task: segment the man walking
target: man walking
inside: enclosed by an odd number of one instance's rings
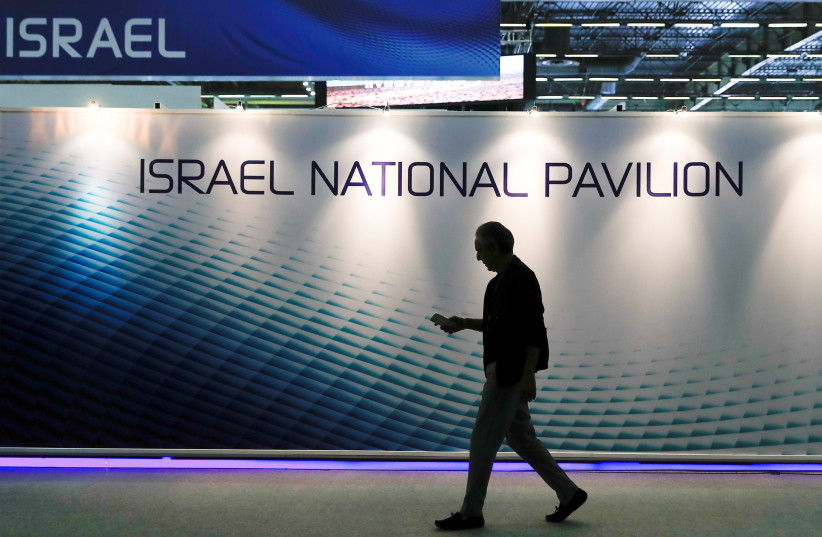
[[[469,467],[466,491],[462,508],[450,517],[434,522],[443,531],[484,527],[483,507],[494,460],[504,438],[514,451],[522,457],[557,494],[560,504],[554,513],[545,517],[550,522],[561,522],[587,500],[587,494],[573,482],[559,466],[538,438],[532,425],[528,405],[536,396],[535,372],[548,368],[548,343],[543,317],[544,309],[537,277],[513,252],[514,238],[511,232],[498,222],[486,222],[475,231],[476,258],[497,275],[487,284],[484,298],[482,319],[476,319],[453,316],[439,326],[449,334],[468,329],[483,332],[483,362],[486,380],[470,442]]]

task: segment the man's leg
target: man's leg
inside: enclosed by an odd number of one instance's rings
[[[494,363],[487,370],[487,378],[471,437],[470,444],[469,467],[465,498],[460,512],[464,517],[481,515],[494,460],[511,422],[517,412],[518,404],[521,397],[519,388],[515,386],[501,388],[497,385]]]
[[[558,465],[548,450],[536,435],[532,422],[527,402],[521,399],[507,434],[508,445],[528,463],[532,466],[538,474],[557,494],[560,504],[566,504],[579,488]]]

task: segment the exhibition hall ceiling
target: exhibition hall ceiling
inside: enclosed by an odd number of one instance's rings
[[[709,110],[756,110],[769,111],[814,109],[818,104],[822,88],[822,3],[816,2],[505,2],[501,4],[501,49],[503,54],[534,52],[537,56],[537,101],[555,101],[567,105],[569,96],[589,96],[581,107],[582,100],[571,100],[577,109],[603,109],[613,101],[625,102],[630,109],[658,109],[682,104],[688,107]]]

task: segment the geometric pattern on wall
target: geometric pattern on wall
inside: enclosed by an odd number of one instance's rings
[[[134,193],[133,172],[102,176],[82,158],[56,154],[47,147],[30,150],[9,131],[0,134],[0,301],[2,308],[2,378],[0,446],[174,448],[439,450],[466,450],[483,378],[479,337],[475,332],[445,337],[425,319],[433,310],[479,312],[481,291],[457,289],[450,295],[427,296],[415,289],[415,275],[404,272],[403,264],[371,266],[367,258],[352,263],[339,254],[342,244],[281,222],[274,231],[203,201],[195,209],[179,207],[174,195],[150,204]],[[581,328],[546,305],[552,363],[531,410],[536,428],[548,448],[590,451],[699,451],[822,454],[822,360],[810,334],[788,334],[768,352],[743,340],[696,341],[676,346],[643,334],[629,336]]]

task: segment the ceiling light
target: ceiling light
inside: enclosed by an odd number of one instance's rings
[[[565,77],[563,78],[554,78],[553,80],[556,82],[566,82],[576,81],[580,81],[584,80],[580,77]]]
[[[744,77],[740,78],[731,78],[731,82],[739,83],[740,82],[759,82],[759,78],[747,77]]]
[[[682,96],[667,96],[662,98],[665,100],[688,100],[692,99],[690,97]]]
[[[759,23],[732,22],[731,22],[721,23],[721,27],[726,28],[757,28],[760,26]]]
[[[595,23],[582,23],[581,26],[584,27],[619,27],[621,23],[615,22],[597,22]]]
[[[822,58],[822,54],[807,54],[806,58]]]
[[[810,82],[822,82],[822,78],[803,78],[803,81]]]
[[[752,96],[728,96],[727,98],[730,100],[753,100],[756,98]]]
[[[797,80],[794,78],[766,78],[766,81],[771,82],[793,82]]]
[[[694,82],[712,82],[721,83],[723,79],[719,78],[695,78],[691,80]]]
[[[660,98],[653,96],[632,96],[631,99],[636,100],[657,100]]]
[[[627,82],[653,82],[656,81],[652,78],[625,78],[624,81]]]
[[[619,81],[619,78],[607,77],[593,77],[588,79],[591,81],[600,82],[615,82]]]
[[[561,96],[553,95],[548,95],[544,96],[538,96],[537,99],[548,100],[554,100],[563,99],[564,97],[560,95]]]
[[[769,23],[767,27],[776,28],[802,28],[807,27],[807,23]]]
[[[759,100],[785,100],[788,98],[784,96],[763,96],[759,98],[761,99]]]
[[[728,56],[730,58],[759,58],[762,56],[759,54],[735,54],[729,53]]]
[[[796,96],[791,98],[794,100],[818,100],[821,98],[817,96]]]
[[[569,96],[569,99],[574,100],[592,100],[596,97],[590,96],[586,96],[582,95],[584,96]]]
[[[646,54],[646,58],[678,58],[681,56],[678,54]]]
[[[628,23],[627,26],[632,27],[665,27],[666,25],[665,23],[659,22],[637,22],[633,23]]]
[[[547,54],[536,54],[536,57],[539,58],[556,58],[557,56],[557,54],[549,54],[545,53]]]
[[[501,23],[500,26],[502,28],[525,28],[528,26],[524,23]]]
[[[571,27],[574,25],[571,23],[538,23],[534,25],[536,26],[534,27]]]
[[[536,77],[535,80],[537,82],[547,82],[548,80],[548,78],[546,77]]]
[[[596,54],[566,54],[565,57],[568,58],[596,58],[600,55]]]
[[[299,94],[284,94],[280,97],[287,99],[295,99],[299,98],[300,99],[309,97],[309,95]]]
[[[712,28],[714,24],[705,22],[704,23],[698,22],[682,22],[680,23],[675,23],[674,26],[681,28]]]
[[[691,79],[685,78],[660,78],[660,82],[689,82],[690,80]]]
[[[769,58],[800,58],[800,54],[774,53],[776,54],[767,54],[768,59]]]

